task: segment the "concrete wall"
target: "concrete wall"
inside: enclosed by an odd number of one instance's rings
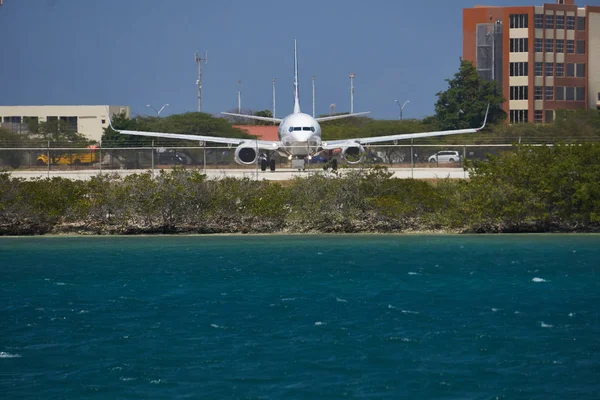
[[[588,75],[588,107],[595,110],[598,106],[599,101],[598,96],[600,92],[600,7],[595,7],[593,12],[590,7],[588,10],[589,34],[589,42],[588,46],[589,52],[588,65],[588,69],[586,72]]]
[[[104,128],[108,127],[109,123],[108,116],[106,110],[107,106],[111,115],[125,113],[126,117],[130,118],[130,106],[124,106],[86,105],[78,105],[70,106],[66,105],[64,106],[0,106],[0,118],[9,117],[37,117],[39,122],[44,122],[49,117],[77,117],[77,131],[92,140],[100,141]]]

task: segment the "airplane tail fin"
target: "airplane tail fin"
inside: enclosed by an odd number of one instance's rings
[[[300,113],[299,97],[298,74],[298,70],[297,49],[296,40],[294,40],[294,113]]]

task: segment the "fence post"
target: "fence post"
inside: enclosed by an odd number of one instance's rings
[[[48,141],[47,144],[47,176],[49,179],[50,171],[50,141]]]
[[[463,156],[462,165],[464,173],[464,179],[466,179],[466,171],[465,167],[466,157],[466,145],[463,145]]]
[[[152,174],[152,178],[154,178],[154,140],[152,140],[152,151],[151,158],[152,166],[151,164]]]
[[[102,141],[100,140],[99,150],[99,154],[100,164],[99,163],[100,174],[102,174],[102,160],[103,162],[102,155]]]
[[[414,138],[411,138],[410,154],[411,160],[411,178],[414,178],[414,151],[413,146],[414,142]]]

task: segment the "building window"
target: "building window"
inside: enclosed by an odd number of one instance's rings
[[[534,75],[537,76],[543,76],[543,63],[541,62],[535,62],[534,67]]]
[[[542,52],[543,50],[543,39],[539,38],[535,38],[534,47],[534,51],[537,52]]]
[[[575,99],[575,88],[573,87],[566,87],[566,100],[569,101],[574,101]]]
[[[545,63],[544,71],[544,75],[547,76],[553,76],[554,68],[554,63]]]
[[[528,15],[526,14],[511,14],[509,17],[510,29],[516,28],[528,28]]]
[[[566,43],[566,49],[568,54],[574,54],[574,40],[567,40]]]
[[[524,123],[528,122],[528,110],[510,110],[510,123]]]
[[[585,54],[585,40],[577,40],[577,54]]]
[[[565,44],[564,40],[560,39],[557,39],[556,42],[555,49],[556,53],[564,53],[564,44]]]
[[[534,99],[537,100],[543,100],[543,87],[541,86],[535,86],[534,91]]]
[[[21,122],[22,121],[20,116],[7,116],[9,117],[4,117],[4,123],[11,123],[20,124]]]
[[[577,30],[581,31],[585,30],[585,22],[586,18],[581,16],[580,15],[577,19]]]
[[[535,14],[534,17],[534,22],[535,28],[543,28],[543,14]]]
[[[563,15],[557,15],[556,18],[556,29],[564,29],[565,25],[565,16]]]
[[[552,123],[553,121],[554,115],[554,111],[552,110],[546,110],[545,113],[545,122],[548,123]]]
[[[576,91],[575,98],[576,101],[585,101],[585,87],[576,87],[575,90]]]
[[[545,95],[544,99],[547,100],[553,100],[553,92],[554,88],[551,86],[546,86],[545,89]]]
[[[576,77],[585,77],[585,64],[581,63],[577,63],[576,65],[575,63],[575,73]]]
[[[561,86],[556,86],[555,89],[555,100],[558,101],[563,101],[565,97],[565,88]]]
[[[508,76],[528,76],[528,62],[511,62],[510,65],[510,75]]]
[[[566,22],[566,26],[567,30],[574,30],[575,28],[575,17],[573,16],[567,16]]]
[[[575,71],[575,64],[571,63],[567,63],[566,66],[566,77],[574,77]]]
[[[102,124],[105,124],[106,122],[105,118],[104,120],[103,118],[101,121]]]
[[[554,16],[552,15],[546,15],[545,18],[545,28],[548,29],[554,29]]]
[[[555,76],[558,77],[564,77],[564,63],[556,63],[555,70]]]
[[[543,110],[535,110],[534,113],[534,122],[539,123],[543,122],[542,121],[543,115]]]
[[[528,39],[526,38],[519,38],[515,39],[510,39],[510,52],[528,52]]]
[[[554,40],[552,39],[545,39],[545,52],[553,52],[554,50]]]
[[[510,100],[528,100],[528,86],[510,86]]]

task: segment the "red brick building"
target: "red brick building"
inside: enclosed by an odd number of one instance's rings
[[[463,59],[470,61],[475,65],[480,75],[489,80],[497,80],[507,101],[503,106],[509,117],[510,123],[533,122],[553,122],[555,109],[600,109],[600,6],[577,7],[572,0],[556,0],[556,3],[538,6],[497,7],[479,6],[463,10]]]

